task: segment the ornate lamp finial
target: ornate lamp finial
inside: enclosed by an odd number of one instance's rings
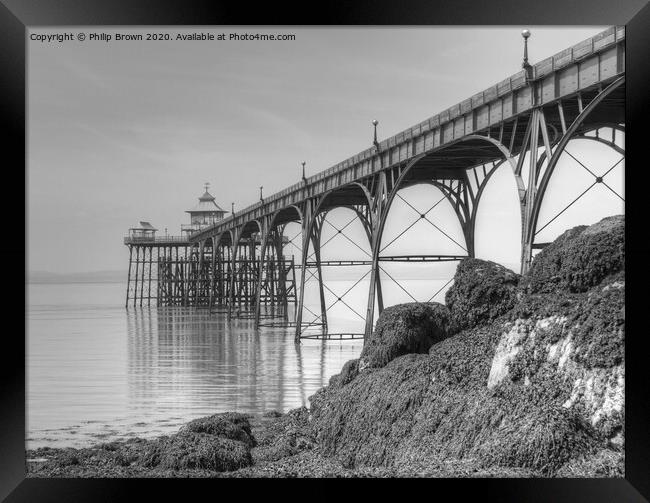
[[[263,186],[258,187],[260,188],[260,201],[263,201]]]
[[[378,149],[379,145],[377,138],[377,126],[379,122],[376,119],[372,121],[372,123],[374,127],[374,139],[373,143]]]
[[[305,168],[306,161],[302,161],[302,180],[305,181],[306,181]]]
[[[234,211],[234,202],[231,202],[231,213],[234,217],[235,212]]]
[[[531,34],[529,30],[528,29],[524,29],[521,34],[524,39],[524,51],[522,68],[526,69],[527,70],[531,66],[528,62],[528,47],[527,43],[529,38]]]

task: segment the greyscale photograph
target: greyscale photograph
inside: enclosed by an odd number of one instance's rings
[[[522,26],[335,27],[271,26],[104,26],[30,27],[27,32],[27,107],[26,436],[27,476],[41,478],[174,477],[392,477],[623,478],[625,457],[625,26]]]

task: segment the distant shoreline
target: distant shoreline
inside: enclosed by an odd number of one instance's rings
[[[28,270],[26,273],[26,284],[61,284],[84,283],[126,283],[127,277],[127,271],[117,270],[106,270],[82,272],[73,272],[57,273],[48,271],[36,270]]]
[[[126,280],[57,280],[27,280],[25,284],[37,284],[42,285],[46,284],[49,285],[72,284],[122,284],[126,285]]]
[[[128,271],[126,267],[125,270],[114,270],[62,273],[35,270],[27,272],[26,284],[64,284],[121,283],[126,284]],[[391,271],[391,276],[400,281],[448,281],[455,271],[455,266],[435,271],[435,278],[428,274],[424,279],[421,267],[415,267],[409,270],[408,266],[399,268],[395,271]],[[346,270],[346,274],[341,273],[337,274],[330,273],[324,281],[348,281],[349,277]],[[516,272],[513,264],[505,263],[503,265]],[[349,266],[353,269],[366,268],[369,266]],[[409,264],[419,266],[423,264]],[[366,283],[369,279],[361,281]]]
[[[90,280],[92,279],[84,280],[63,279],[59,280],[40,279],[32,280],[28,279],[25,284],[104,284],[102,283],[111,284],[118,283],[126,285],[126,280],[124,279],[116,280],[118,279],[108,279],[104,280],[100,279]],[[399,281],[446,281],[450,278],[443,277],[423,278],[422,277],[416,278],[403,277],[399,276],[395,279]],[[325,281],[336,282],[355,282],[347,278],[329,278]],[[362,279],[360,283],[369,281],[369,279]]]

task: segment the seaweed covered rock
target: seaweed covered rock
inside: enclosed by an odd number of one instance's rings
[[[243,442],[245,444],[250,447],[254,447],[256,443],[251,431],[250,425],[248,419],[244,414],[229,412],[200,418],[191,421],[181,428],[180,432],[199,433],[205,433]]]
[[[436,303],[409,303],[392,306],[385,309],[378,318],[374,332],[365,344],[358,363],[358,371],[367,368],[381,368],[396,357],[411,353],[426,353],[433,344],[446,338],[449,319],[449,311],[444,305]]]
[[[552,474],[576,456],[589,451],[593,443],[590,433],[574,411],[550,403],[546,405],[531,404],[516,413],[509,413],[498,427],[493,428],[488,437],[474,444],[472,451],[484,466],[514,466],[533,469],[544,475]],[[512,402],[508,402],[507,406],[517,406]]]
[[[591,227],[580,227],[566,233],[553,245],[558,252],[568,243],[579,240],[585,249],[557,267],[567,275],[551,275],[542,283],[541,266],[551,253],[541,259],[532,273],[536,287],[519,289],[519,276],[493,263],[468,258],[459,265],[454,286],[447,294],[453,328],[460,331],[431,345],[427,354],[403,354],[369,371],[358,372],[354,362],[328,386],[311,397],[312,422],[320,450],[348,467],[365,467],[438,466],[443,459],[470,466],[477,470],[523,470],[538,475],[588,476],[592,474],[621,474],[624,442],[624,263],[616,251],[623,228],[615,217]],[[589,243],[598,245],[603,254],[587,248]],[[520,280],[523,286],[531,279],[527,276]],[[390,328],[402,330],[397,322]],[[390,335],[398,341],[400,334]]]
[[[605,277],[624,269],[625,256],[624,249],[624,216],[618,215],[605,218],[592,226],[579,226],[566,231],[553,242],[542,250],[534,259],[530,269],[522,281],[522,288],[528,293],[551,293],[556,291],[583,292],[600,283]]]
[[[398,357],[382,368],[360,374],[346,386],[332,389],[327,388],[310,398],[313,424],[319,446],[324,455],[336,457],[345,467],[376,466],[396,467],[417,465],[426,467],[448,459],[470,462],[477,468],[531,469],[540,474],[550,474],[575,456],[589,449],[595,442],[588,427],[580,419],[576,411],[561,407],[569,392],[568,388],[554,383],[552,387],[540,382],[527,386],[522,382],[505,382],[493,391],[486,386],[496,343],[502,329],[484,326],[457,335],[432,346],[428,355],[411,354]]]
[[[571,328],[571,340],[576,349],[575,361],[587,368],[611,368],[624,364],[625,298],[625,281],[622,275],[610,278],[588,292],[573,312],[568,318],[568,323]]]
[[[538,381],[551,373],[562,377],[567,388],[562,406],[573,411],[611,448],[618,448],[624,444],[624,384],[625,378],[624,359],[625,319],[624,270],[601,269],[599,282],[584,292],[572,292],[568,284],[555,281],[545,283],[541,292],[527,293],[512,312],[513,328],[501,338],[497,352],[503,355],[493,366],[490,385],[502,379],[526,383]],[[615,237],[622,230],[614,217],[589,228],[582,227],[572,230],[579,235],[590,229],[598,231],[600,242],[611,242],[607,237],[608,231]],[[586,278],[584,271],[578,270],[571,278]],[[566,232],[554,245],[568,240]],[[556,290],[545,292],[553,285]],[[522,284],[529,278],[524,276]],[[594,275],[590,281],[596,281]]]
[[[553,475],[558,478],[562,477],[573,478],[624,478],[625,474],[625,461],[623,452],[607,449],[600,449],[594,452],[588,452],[571,460]]]
[[[513,312],[516,317],[498,343],[487,387],[494,387],[504,380],[528,384],[543,380],[550,374],[563,379],[565,390],[562,407],[572,410],[602,438],[611,446],[621,445],[624,420],[624,344],[625,322],[624,273],[620,271],[584,293],[567,294],[563,292],[526,295]]]
[[[413,417],[429,385],[428,356],[423,354],[408,354],[395,359],[382,368],[360,373],[353,381],[339,388],[325,388],[310,398],[312,419],[317,442],[322,453],[327,456],[334,456],[347,468],[362,466],[386,466],[391,464],[399,449],[400,443],[409,433]]]
[[[471,328],[491,321],[513,308],[517,300],[517,288],[520,276],[501,265],[490,261],[472,258],[466,258],[459,263],[454,278],[454,282],[447,292],[445,299],[451,314],[451,324],[450,328],[454,333],[464,329]]]
[[[58,456],[56,460],[57,466],[64,467],[78,465],[80,464],[80,454],[74,449],[69,448],[61,451]]]
[[[196,419],[186,424],[176,434],[146,441],[135,449],[129,449],[128,459],[145,468],[152,468],[162,470],[206,470],[220,472],[236,470],[252,464],[251,448],[256,445],[247,416],[237,413],[224,413]],[[123,444],[118,450],[124,453],[129,444]]]
[[[563,382],[562,407],[573,410],[600,436],[613,444],[620,443],[616,438],[622,430],[624,421],[624,281],[619,279],[596,286],[585,294],[575,295],[570,302],[559,300],[555,294],[538,294],[534,296],[535,302],[545,305],[542,311],[508,324],[497,345],[488,380],[488,387],[492,388],[506,381],[516,384],[544,383],[548,376],[554,376]],[[530,312],[530,306],[524,310]]]
[[[304,407],[300,407],[278,417],[270,419],[261,433],[258,445],[253,454],[255,463],[271,462],[290,457],[313,448],[314,440],[309,421],[309,411]]]
[[[253,464],[250,449],[256,445],[247,416],[239,413],[221,413],[191,421],[181,428],[177,434],[151,441],[143,448],[137,462],[144,467],[174,470],[200,469],[220,472],[235,470]]]
[[[331,387],[338,387],[346,385],[350,382],[358,375],[359,371],[359,359],[353,359],[345,363],[340,373],[335,375],[330,378],[329,385]]]
[[[252,461],[250,449],[242,442],[204,433],[196,433],[187,431],[168,437],[162,437],[150,443],[139,462],[146,467],[158,467],[162,469],[180,470],[187,469],[202,469],[221,472],[234,470],[251,465]]]

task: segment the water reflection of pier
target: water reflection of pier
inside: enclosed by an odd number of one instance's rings
[[[338,372],[345,361],[357,357],[362,343],[341,345],[317,341],[296,346],[291,329],[274,327],[255,329],[253,320],[232,320],[228,322],[227,317],[180,307],[132,309],[128,311],[128,379],[130,407],[147,418],[151,416],[170,417],[193,417],[225,411],[235,411],[257,413],[273,409],[282,411],[308,404],[308,398],[319,388],[326,385],[331,375]]]

